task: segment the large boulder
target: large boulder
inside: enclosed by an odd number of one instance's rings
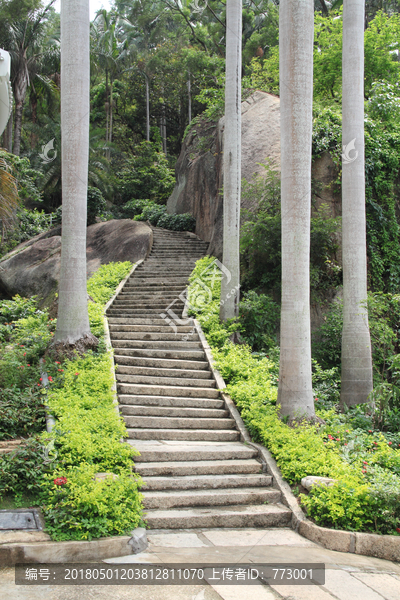
[[[58,288],[61,258],[61,226],[37,236],[28,241],[21,244],[0,260],[0,292],[3,296],[10,297],[17,294],[26,297],[37,295],[41,306],[50,306],[53,301]],[[103,264],[120,261],[129,261],[134,262],[147,257],[151,249],[152,241],[152,230],[146,223],[127,220],[114,220],[95,224],[87,227],[87,276],[89,277]]]
[[[224,117],[217,122],[201,119],[190,129],[183,143],[181,153],[176,165],[176,186],[167,203],[168,213],[191,213],[196,219],[196,234],[204,240],[210,242],[209,253],[222,259],[223,203],[222,191],[223,181],[223,143]],[[265,171],[262,164],[269,161],[273,169],[280,171],[280,99],[273,95],[256,90],[246,101],[242,102],[242,177],[250,181],[254,173],[262,175]],[[323,202],[329,204],[333,217],[341,214],[340,198],[334,196],[332,183],[336,177],[335,166],[328,154],[313,162],[313,177],[321,183],[317,184],[315,209]],[[255,206],[251,199],[242,197],[241,209],[253,210]]]

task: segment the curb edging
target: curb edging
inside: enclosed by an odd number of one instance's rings
[[[400,537],[396,536],[331,529],[319,526],[308,519],[300,506],[289,485],[283,478],[277,463],[268,449],[261,445],[252,441],[238,410],[231,397],[225,392],[226,384],[220,373],[215,367],[215,362],[212,355],[212,351],[205,337],[204,333],[198,320],[194,318],[194,324],[211,370],[226,406],[240,433],[240,441],[252,446],[258,450],[261,461],[273,478],[274,483],[281,493],[283,503],[292,511],[291,528],[307,539],[321,545],[329,550],[356,554],[400,562]]]

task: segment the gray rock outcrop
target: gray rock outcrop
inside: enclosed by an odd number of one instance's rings
[[[196,219],[196,234],[204,240],[210,242],[209,253],[222,260],[223,201],[222,193],[223,179],[223,143],[224,117],[218,123],[201,119],[190,129],[183,143],[181,153],[176,165],[176,186],[167,203],[168,213],[191,213]],[[280,171],[280,99],[273,95],[256,90],[246,101],[242,102],[242,177],[249,182],[254,174],[264,174],[263,164],[269,161],[272,167]],[[332,216],[337,216],[341,214],[340,198],[333,193],[332,183],[336,177],[335,167],[331,157],[327,154],[313,161],[313,177],[317,182],[315,196],[316,200],[315,209],[323,202],[331,207]],[[250,210],[256,208],[251,198],[242,197],[241,208]]]
[[[40,306],[48,306],[53,302],[58,285],[61,257],[61,226],[41,234],[21,244],[0,260],[0,291],[3,296],[10,297],[18,294],[24,297],[38,296]],[[146,223],[125,219],[97,223],[87,228],[87,276],[89,277],[103,264],[120,261],[129,261],[134,262],[146,258],[151,249],[152,239],[152,230]]]

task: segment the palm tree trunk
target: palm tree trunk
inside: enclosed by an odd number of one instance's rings
[[[27,68],[20,69],[14,83],[13,89],[15,102],[15,111],[14,134],[13,154],[19,156],[20,152],[20,148],[22,124],[22,120],[23,106],[25,101],[28,83]]]
[[[150,142],[150,117],[149,98],[149,84],[148,77],[145,73],[146,91],[146,140]]]
[[[90,331],[87,302],[86,271],[86,233],[89,133],[89,85],[90,81],[89,58],[89,0],[64,0],[61,4],[61,118],[62,140],[62,240],[58,316],[54,344],[76,345],[78,340],[83,343],[96,340]]]
[[[223,169],[224,177],[223,220],[223,263],[226,269],[230,272],[231,278],[223,277],[221,283],[221,295],[220,318],[225,321],[239,315],[239,307],[240,267],[239,258],[240,209],[241,189],[241,99],[242,11],[242,0],[227,0],[226,57],[225,115]]]
[[[12,112],[7,123],[7,125],[3,135],[3,141],[5,149],[10,153],[12,153],[13,140],[12,136],[13,130],[13,112]]]
[[[189,123],[191,123],[192,117],[192,106],[191,87],[191,75],[189,71],[189,76],[187,84],[188,90],[188,115]]]
[[[341,404],[351,405],[366,402],[373,385],[372,374],[371,343],[368,322],[368,312],[365,304],[367,297],[365,186],[364,139],[364,0],[344,0],[343,15],[343,51],[342,66],[343,72],[342,105],[342,142],[343,146],[342,177],[342,245],[343,267],[343,303],[344,319],[342,337],[341,399]]]
[[[290,420],[301,418],[311,418],[315,416],[312,388],[309,277],[311,194],[312,93],[313,89],[313,19],[314,9],[313,0],[281,0],[279,13],[281,138],[281,201],[282,223],[282,292],[280,354],[280,369],[278,399],[282,416],[288,416]]]

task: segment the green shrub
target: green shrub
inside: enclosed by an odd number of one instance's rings
[[[196,224],[196,220],[192,215],[188,213],[180,214],[168,214],[164,213],[158,220],[157,223],[157,227],[159,227],[176,231],[185,231],[194,232]]]
[[[9,454],[0,455],[0,499],[6,494],[11,494],[17,498],[28,492],[37,498],[41,491],[41,484],[47,467],[43,450],[43,446],[39,438],[31,438],[21,446]]]
[[[264,294],[259,294],[251,290],[244,294],[239,307],[240,316],[239,320],[241,328],[243,340],[251,346],[254,351],[267,351],[278,343],[276,334],[279,327],[280,311],[279,305],[273,301],[270,297]]]
[[[135,156],[129,158],[121,171],[116,174],[116,195],[118,200],[124,204],[134,199],[148,198],[161,204],[165,203],[172,192],[175,184],[175,179],[173,170],[169,168],[167,159],[163,153],[159,151],[158,146],[150,142],[144,141],[137,145],[134,150]]]
[[[153,204],[151,200],[145,199],[132,199],[124,204],[121,210],[124,217],[128,218],[132,218],[136,216],[141,215],[145,207]]]
[[[57,469],[52,474],[46,475],[46,482],[43,493],[43,509],[46,522],[46,530],[54,540],[89,540],[100,537],[127,534],[141,523],[141,495],[138,491],[139,481],[134,479],[126,472],[122,473],[116,478],[109,477],[104,480],[93,479],[97,471],[95,466],[83,463],[79,465]],[[57,480],[67,482],[64,484],[57,484]]]
[[[107,205],[105,200],[101,192],[98,188],[88,186],[87,195],[87,226],[94,224],[96,221],[96,217],[99,216],[106,211]]]

